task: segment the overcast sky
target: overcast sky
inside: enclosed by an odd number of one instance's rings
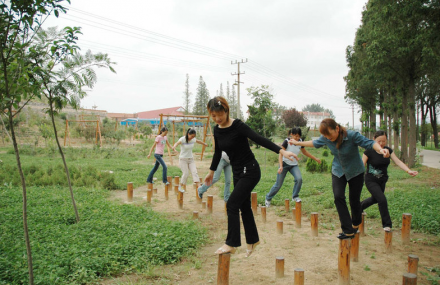
[[[98,109],[113,112],[132,113],[170,107],[183,106],[183,94],[186,74],[189,74],[193,104],[200,75],[204,79],[212,97],[216,95],[222,83],[224,92],[228,81],[231,88],[237,77],[230,74],[237,72],[237,64],[231,65],[231,61],[249,61],[240,65],[241,72],[245,72],[241,77],[241,106],[243,113],[252,101],[246,90],[251,86],[269,85],[274,95],[274,101],[289,108],[294,107],[300,110],[307,104],[318,103],[334,111],[337,122],[352,125],[352,108],[344,101],[345,87],[344,77],[348,70],[345,59],[346,46],[353,44],[356,30],[361,23],[361,13],[366,0],[311,0],[307,1],[287,0],[280,1],[246,0],[237,1],[183,0],[160,1],[140,0],[114,1],[102,0],[72,0],[67,14],[49,18],[44,26],[81,26],[83,34],[79,39],[79,45],[83,51],[106,52],[115,63],[116,75],[107,70],[98,70],[98,83],[81,104],[85,109],[96,105]],[[359,110],[355,107],[355,125],[359,125]]]

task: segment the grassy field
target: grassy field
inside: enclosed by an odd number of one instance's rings
[[[151,270],[152,266],[178,262],[182,257],[190,255],[202,245],[207,236],[206,230],[191,221],[178,222],[168,220],[165,216],[155,213],[145,204],[140,206],[122,205],[108,201],[111,189],[125,189],[127,181],[133,182],[135,187],[145,184],[145,180],[152,166],[152,159],[146,160],[151,141],[128,148],[66,148],[66,157],[71,171],[76,199],[82,221],[76,225],[60,158],[55,150],[26,147],[21,149],[21,157],[29,188],[29,226],[35,268],[36,284],[84,284],[106,276]],[[27,283],[27,268],[21,216],[22,199],[14,155],[10,148],[2,148],[0,152],[0,231],[2,235],[0,241],[0,284],[16,284]],[[400,228],[402,213],[412,213],[412,228],[420,232],[435,235],[440,238],[440,171],[420,166],[416,167],[420,174],[414,179],[392,164],[389,169],[390,178],[387,187],[387,195],[394,227]],[[303,199],[303,213],[316,212],[325,213],[320,225],[324,227],[333,227],[339,224],[333,202],[330,173],[310,173],[305,170],[305,158],[299,162],[304,182],[299,196]],[[276,179],[277,155],[265,149],[253,149],[262,170],[262,178],[255,190],[260,204],[264,204],[264,198]],[[283,205],[285,197],[290,199],[293,185],[293,177],[289,175],[279,193],[271,202],[276,205]],[[322,157],[323,149],[309,149],[314,155],[331,163],[332,156]],[[380,218],[377,206],[372,206],[367,210],[368,218]],[[173,176],[182,174],[178,168],[170,165],[168,175]],[[368,191],[364,188],[362,199],[369,196]],[[160,181],[161,173],[160,169],[155,175]],[[201,152],[198,144],[195,152]]]

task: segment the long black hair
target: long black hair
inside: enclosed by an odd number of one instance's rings
[[[186,143],[188,143],[188,135],[196,134],[196,130],[195,129],[189,128],[186,133],[185,137],[186,139]]]
[[[166,131],[168,131],[167,127],[162,127],[160,131],[160,135],[161,134]]]

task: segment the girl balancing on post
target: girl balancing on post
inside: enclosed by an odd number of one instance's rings
[[[277,175],[276,181],[266,196],[265,203],[266,207],[269,207],[273,198],[278,192],[282,186],[287,173],[290,172],[295,180],[293,188],[292,197],[292,202],[301,201],[299,197],[299,193],[302,185],[302,176],[298,165],[298,161],[296,160],[291,161],[291,160],[284,158],[280,153],[279,160],[279,164],[280,166],[278,170]],[[290,138],[294,139],[297,141],[302,141],[301,138],[302,133],[300,128],[294,126],[289,132],[289,137],[284,140],[282,144],[282,149],[290,151],[298,155],[300,151],[306,156],[314,160],[320,164],[322,161],[311,154],[303,147],[294,145],[288,142]]]
[[[228,155],[223,151],[222,150],[222,155],[220,161],[216,170],[214,174],[212,184],[210,185],[202,184],[198,189],[198,195],[201,200],[203,196],[203,195],[208,189],[210,187],[220,179],[222,171],[224,170],[225,175],[224,190],[224,201],[227,202],[229,198],[230,194],[230,189],[231,179],[232,169]]]
[[[199,182],[200,180],[197,171],[196,165],[194,160],[192,151],[194,147],[195,143],[201,144],[202,145],[207,146],[207,144],[200,140],[196,139],[196,129],[189,128],[186,133],[186,135],[182,137],[174,144],[173,149],[175,149],[181,143],[181,150],[179,158],[179,165],[182,171],[182,176],[181,181],[179,187],[179,192],[185,192],[184,187],[188,178],[190,171],[192,175],[193,182]]]
[[[321,121],[319,129],[321,135],[317,140],[300,142],[291,138],[290,142],[296,145],[302,146],[319,148],[326,145],[331,151],[334,156],[332,167],[332,185],[334,197],[334,201],[337,209],[343,232],[338,235],[339,239],[353,238],[362,220],[362,210],[360,200],[361,192],[363,187],[365,167],[359,154],[358,145],[368,150],[372,148],[384,157],[389,157],[389,153],[388,149],[382,148],[378,143],[363,136],[359,132],[347,130],[335,122],[333,119],[328,118]],[[348,182],[349,188],[349,201],[352,213],[351,218],[346,202],[345,189]]]
[[[362,159],[367,166],[367,170],[365,176],[365,185],[372,196],[362,201],[361,206],[363,210],[377,203],[378,205],[383,227],[385,231],[391,231],[392,225],[385,194],[385,187],[388,177],[387,169],[390,163],[390,157],[385,158],[374,150],[365,150]],[[402,161],[397,158],[392,149],[387,146],[387,133],[383,131],[377,131],[374,136],[374,139],[381,147],[389,150],[391,159],[403,170],[412,176],[416,176],[419,173],[416,171],[411,171]]]
[[[159,166],[159,164],[162,165],[163,170],[162,175],[162,180],[164,184],[170,184],[167,180],[167,167],[163,158],[165,144],[167,144],[171,149],[171,146],[168,141],[166,136],[168,132],[168,128],[164,127],[160,130],[160,134],[156,137],[155,142],[151,148],[149,153],[148,158],[150,158],[153,148],[156,147],[155,153],[154,156],[156,160],[155,164],[152,170],[151,170],[147,179],[147,183],[153,183],[153,176],[157,170]]]
[[[229,106],[225,98],[218,96],[212,99],[208,102],[207,107],[209,114],[217,125],[214,128],[214,132],[215,150],[209,172],[205,178],[204,182],[207,186],[212,184],[214,173],[219,163],[223,150],[228,156],[232,167],[234,188],[227,202],[228,230],[226,241],[215,253],[218,254],[229,253],[234,253],[237,247],[241,245],[240,230],[240,219],[239,212],[241,211],[247,246],[246,257],[251,255],[259,243],[259,237],[251,206],[251,192],[260,180],[261,176],[260,168],[250,148],[248,139],[277,153],[281,152],[283,156],[297,158],[296,154],[284,150],[269,140],[257,134],[239,119],[233,119],[229,117]]]

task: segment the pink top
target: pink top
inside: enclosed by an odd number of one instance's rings
[[[159,154],[163,155],[164,153],[164,148],[167,140],[167,136],[164,137],[160,135],[158,135],[155,140],[156,144],[156,147],[155,154]]]

